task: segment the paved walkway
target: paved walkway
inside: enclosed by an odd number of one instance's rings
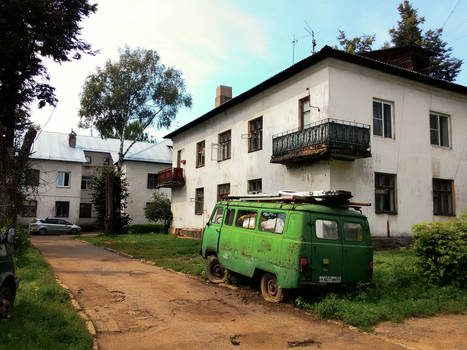
[[[32,238],[33,243],[47,260],[60,280],[69,287],[72,293],[93,321],[97,329],[97,339],[100,349],[244,349],[287,349],[304,346],[311,349],[465,349],[467,334],[465,328],[467,316],[447,316],[447,321],[440,318],[430,319],[424,324],[416,320],[414,324],[395,325],[385,324],[379,327],[376,334],[367,334],[343,326],[338,323],[313,319],[310,315],[287,304],[271,304],[264,302],[258,294],[243,290],[232,290],[206,283],[201,280],[129,259],[88,244],[73,240],[68,236],[41,236]],[[450,325],[448,334],[443,326],[438,330],[436,326],[445,321]]]

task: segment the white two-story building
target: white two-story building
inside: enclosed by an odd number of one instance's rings
[[[349,54],[326,46],[319,52],[301,61],[231,100],[231,88],[219,86],[214,109],[166,136],[173,140],[173,171],[161,173],[159,186],[172,188],[173,229],[201,229],[207,221],[215,202],[229,194],[245,194],[249,192],[273,193],[282,190],[308,191],[333,189],[351,191],[356,202],[369,202],[372,206],[361,209],[369,219],[373,236],[409,236],[414,223],[446,219],[460,213],[467,205],[467,87],[426,76],[429,52],[414,47],[376,51],[362,55]]]
[[[118,161],[118,153],[120,141],[116,139],[102,139],[98,137],[53,132],[41,131],[34,142],[31,157],[31,173],[30,180],[33,190],[29,193],[18,221],[25,224],[29,223],[34,218],[61,218],[83,226],[94,226],[97,222],[97,216],[91,201],[90,183],[92,178],[100,167],[111,165]],[[144,206],[150,201],[155,191],[160,192],[170,198],[170,189],[156,189],[158,172],[171,166],[172,148],[169,139],[157,144],[145,142],[136,142],[125,157],[122,169],[127,179],[129,196],[127,206],[127,212],[132,219],[132,223],[146,223],[144,212]],[[125,150],[132,141],[125,141]]]

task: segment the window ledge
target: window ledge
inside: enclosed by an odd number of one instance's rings
[[[450,146],[444,146],[433,144],[429,144],[436,149],[445,150],[452,151],[452,147]]]
[[[220,160],[217,161],[218,163],[221,162],[228,160],[232,159],[231,158],[230,156],[229,158],[227,158]]]
[[[261,149],[263,148],[257,148],[259,149],[252,150],[248,150],[248,153],[253,153],[259,151],[263,150]]]
[[[389,212],[379,211],[381,212],[375,211],[375,214],[380,214],[392,215],[394,216],[399,214],[396,212]]]

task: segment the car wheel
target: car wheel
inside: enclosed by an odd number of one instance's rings
[[[13,308],[14,299],[14,295],[10,289],[6,287],[2,287],[0,290],[0,319],[3,318],[8,318],[10,315]]]
[[[261,290],[263,297],[266,301],[273,302],[279,302],[283,301],[284,297],[284,290],[279,287],[276,276],[272,274],[268,273],[263,273],[261,280]]]
[[[78,234],[78,230],[74,228],[73,229],[72,228],[70,232],[73,236],[74,235]]]
[[[212,255],[208,257],[206,269],[206,274],[209,280],[213,283],[224,283],[227,277],[227,271],[220,263],[217,257],[213,255]]]
[[[42,228],[38,231],[39,235],[42,235],[47,234],[47,229],[43,228]]]

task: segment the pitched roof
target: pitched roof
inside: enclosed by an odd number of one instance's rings
[[[109,153],[111,155],[113,162],[117,162],[120,143],[119,139],[102,139],[96,136],[76,135],[76,147],[70,147],[68,143],[69,134],[46,131],[41,131],[37,137],[33,145],[31,159],[38,159],[77,162],[86,162],[84,151]],[[169,140],[165,140],[156,144],[145,142],[136,142],[124,158],[125,161],[139,161],[155,163],[163,163],[170,164],[172,161],[172,152],[171,147],[173,143]],[[124,149],[126,149],[132,141],[125,140]]]
[[[285,80],[318,63],[327,58],[332,58],[366,67],[411,80],[439,88],[462,94],[467,96],[467,87],[462,85],[452,83],[423,74],[374,59],[356,54],[352,54],[326,46],[318,52],[300,61],[234,98],[215,108],[205,114],[181,127],[165,136],[165,138],[171,138],[182,133],[200,123],[211,118],[240,103]]]

